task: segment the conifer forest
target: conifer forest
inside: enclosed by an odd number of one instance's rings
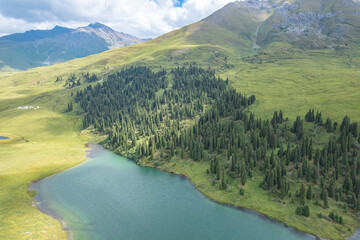
[[[360,137],[356,123],[352,123],[347,115],[339,123],[323,116],[321,112],[312,109],[303,117],[298,116],[294,122],[290,121],[281,110],[274,112],[272,119],[264,120],[255,116],[250,109],[256,100],[255,95],[247,96],[235,91],[231,86],[228,79],[224,80],[216,76],[214,71],[193,66],[175,68],[170,71],[163,70],[155,72],[147,67],[137,66],[118,71],[108,77],[108,81],[91,85],[76,93],[75,102],[79,103],[84,112],[83,117],[83,128],[93,126],[100,132],[109,134],[104,145],[117,153],[126,155],[136,161],[168,161],[175,155],[195,161],[204,161],[208,163],[207,174],[212,176],[211,183],[226,191],[228,183],[238,178],[244,187],[255,173],[264,176],[259,188],[282,198],[299,199],[299,204],[295,213],[308,217],[311,213],[307,202],[314,201],[316,205],[329,209],[328,198],[332,199],[355,211],[360,211],[360,163],[358,158]],[[332,212],[327,217],[340,224],[344,223],[342,217]],[[238,194],[243,195],[244,191],[241,187]],[[323,141],[319,141],[319,131]]]

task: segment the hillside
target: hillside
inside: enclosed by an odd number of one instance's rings
[[[116,153],[134,160],[140,165],[155,167],[185,175],[196,185],[201,192],[215,201],[247,208],[257,211],[297,229],[329,239],[339,239],[350,234],[358,225],[359,219],[356,213],[360,210],[359,191],[360,175],[357,170],[360,162],[358,149],[360,141],[358,136],[357,123],[351,123],[349,118],[345,117],[340,124],[313,110],[309,111],[304,118],[299,116],[294,122],[289,120],[282,111],[275,111],[271,120],[262,120],[247,109],[256,101],[256,95],[246,97],[228,86],[227,81],[216,78],[213,71],[191,66],[155,73],[145,67],[131,67],[110,75],[106,82],[78,90],[73,100],[80,105],[83,111],[82,116],[84,128],[92,127],[109,136],[102,144]],[[72,111],[72,102],[67,111]],[[308,189],[305,201],[305,188]]]
[[[198,65],[214,67],[221,76],[231,78],[235,87],[245,93],[259,95],[259,102],[254,107],[254,111],[269,118],[275,109],[283,109],[293,117],[300,113],[305,113],[310,106],[323,111],[329,116],[340,120],[345,112],[356,119],[360,118],[359,113],[356,108],[360,93],[358,80],[360,63],[358,38],[359,15],[355,14],[359,9],[358,4],[350,0],[339,0],[335,1],[324,1],[324,8],[340,12],[343,20],[342,29],[347,29],[342,36],[342,42],[324,47],[322,34],[311,41],[318,42],[319,47],[309,44],[302,46],[297,45],[307,35],[298,35],[299,39],[293,37],[284,32],[268,32],[264,29],[277,27],[280,20],[276,17],[279,11],[295,8],[285,4],[271,4],[261,1],[240,2],[231,3],[203,20],[162,36],[143,44],[120,49],[116,49],[92,56],[45,68],[31,70],[20,75],[14,75],[7,79],[21,79],[26,83],[29,76],[38,78],[43,83],[49,83],[54,82],[57,76],[90,71],[99,74],[105,72],[104,68],[111,67],[117,69],[130,64],[144,64],[154,66],[179,66],[195,61]],[[296,3],[297,8],[288,13],[294,15],[305,13],[306,8],[317,9],[312,7],[316,2],[321,5],[322,1],[302,1]],[[342,6],[347,6],[353,4],[352,11],[338,10]],[[326,21],[336,23],[338,16]],[[0,84],[4,84],[7,80],[3,80]],[[300,21],[298,28],[303,25]]]
[[[137,44],[146,41],[124,33],[116,31],[100,23],[96,23],[74,29],[57,26],[50,30],[33,30],[22,33],[18,33],[0,37],[0,71],[21,70],[42,66],[50,65],[70,60],[75,58],[79,58],[98,53],[111,49]]]
[[[83,154],[84,144],[89,141],[100,141],[101,139],[88,138],[88,131],[82,131],[82,119],[77,113],[84,112],[74,101],[74,110],[70,113],[66,112],[67,104],[74,99],[72,95],[90,84],[84,77],[85,73],[96,74],[98,81],[105,80],[116,71],[132,65],[148,66],[154,71],[193,64],[202,67],[215,69],[216,73],[224,79],[229,78],[230,86],[249,97],[254,93],[256,100],[248,109],[258,117],[264,119],[271,119],[275,110],[282,110],[292,123],[298,115],[303,118],[311,107],[340,124],[345,115],[350,116],[352,122],[359,122],[360,118],[360,55],[359,41],[360,9],[357,1],[345,0],[327,0],[271,1],[257,1],[253,1],[231,3],[201,21],[164,35],[148,42],[109,51],[54,65],[31,69],[24,72],[0,74],[0,132],[17,136],[15,143],[0,144],[0,152],[6,161],[0,162],[0,179],[5,193],[0,197],[1,206],[0,225],[6,226],[7,231],[0,233],[0,238],[15,238],[21,235],[24,239],[28,236],[39,239],[50,239],[39,232],[45,229],[52,238],[65,237],[59,224],[53,219],[40,213],[32,205],[32,198],[25,192],[31,182],[75,165],[85,160]],[[206,186],[210,186],[209,176],[204,171],[209,167],[207,163],[196,165],[196,172],[188,160],[182,169],[172,167],[178,159],[174,159],[160,168],[188,175],[196,173],[191,180],[200,187],[206,175]],[[238,194],[233,193],[223,196],[218,188],[208,196],[225,201],[234,201],[239,205]],[[260,193],[259,184],[263,178],[257,178],[255,182],[249,180],[246,191],[253,188],[258,196],[266,196],[264,201],[271,201],[272,196]],[[278,203],[274,202],[270,205],[262,205],[262,212],[276,211]],[[80,86],[67,87],[72,74],[80,81]],[[18,106],[41,106],[36,111],[19,110]],[[319,142],[323,143],[328,135],[321,127]],[[306,124],[307,134],[313,129],[312,125]],[[337,232],[335,228],[329,228],[328,235]],[[311,22],[306,22],[307,16],[314,16]],[[248,199],[247,205],[257,204]],[[308,222],[297,219],[300,225]],[[355,228],[356,223],[352,221],[351,230]],[[18,221],[24,223],[18,227]],[[23,235],[27,231],[31,235]]]

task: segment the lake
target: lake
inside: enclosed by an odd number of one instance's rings
[[[41,210],[66,223],[66,229],[71,231],[72,239],[102,239],[153,240],[202,239],[210,240],[243,239],[286,240],[315,239],[313,236],[299,233],[283,225],[252,212],[225,206],[215,203],[204,196],[185,178],[155,169],[140,167],[133,162],[109,151],[96,144],[91,144],[91,150],[87,151],[88,161],[76,167],[36,182],[30,187],[37,190],[38,194],[35,198]]]
[[[11,139],[9,137],[1,136],[0,135],[0,140],[2,140]]]

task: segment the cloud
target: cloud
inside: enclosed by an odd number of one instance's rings
[[[140,37],[155,37],[170,31],[200,20],[232,1],[226,0],[30,0],[1,0],[0,17],[0,35],[8,34],[33,29],[49,29],[57,25],[73,28],[86,25],[93,22],[101,22],[119,31],[125,32]]]

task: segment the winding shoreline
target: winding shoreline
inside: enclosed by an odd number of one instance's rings
[[[36,208],[42,213],[51,217],[59,222],[61,226],[63,231],[65,232],[67,237],[66,239],[68,240],[72,240],[73,238],[73,234],[66,226],[66,222],[62,221],[59,217],[55,216],[55,214],[44,210],[39,207],[39,204],[40,206],[41,202],[39,202],[34,199],[37,194],[39,190],[37,188],[33,187],[33,184],[37,182],[56,175],[61,172],[66,171],[72,168],[74,168],[72,167],[68,169],[66,169],[64,170],[40,179],[34,180],[27,189],[29,191],[36,191],[36,195],[33,197],[32,198],[35,203]],[[86,159],[85,161],[75,166],[73,166],[75,167],[87,161]]]
[[[273,221],[280,224],[289,229],[297,233],[308,235],[314,237],[314,239],[328,240],[329,239],[319,237],[309,233],[300,230],[294,227],[290,226],[286,226],[285,223],[284,223],[279,220],[275,218],[272,218],[265,214],[242,206],[219,201],[213,199],[204,192],[199,189],[196,184],[194,184],[191,180],[191,178],[182,173],[177,173],[173,171],[167,171],[169,170],[159,168],[154,166],[148,165],[144,164],[146,165],[140,167],[145,167],[157,169],[168,173],[174,175],[181,177],[189,181],[194,187],[197,191],[207,199],[215,203],[219,204],[223,206],[234,208],[239,210],[248,212],[252,214],[255,214],[264,218],[269,221]]]
[[[300,230],[295,227],[286,224],[282,222],[276,218],[260,212],[242,206],[220,201],[213,199],[203,191],[193,182],[191,178],[182,173],[178,173],[174,171],[149,164],[145,163],[144,165],[137,164],[140,167],[144,167],[158,169],[158,170],[166,172],[170,174],[179,176],[189,181],[200,194],[207,199],[215,203],[225,206],[248,212],[262,217],[270,221],[273,221],[280,224],[284,227],[288,228],[292,231],[314,237],[314,239],[325,239],[309,233]],[[117,155],[122,156],[114,152],[100,144],[96,143],[89,143],[84,151],[86,156],[86,160],[69,168],[55,173],[46,177],[32,181],[32,182],[28,188],[28,190],[36,190],[38,193],[38,189],[33,187],[33,184],[41,180],[43,180],[49,177],[52,177],[64,171],[66,171],[85,163],[91,159],[91,152],[95,150],[98,146],[113,153]],[[61,225],[63,230],[66,234],[68,240],[73,240],[73,232],[66,227],[66,222],[62,220],[54,213],[49,212],[41,209],[39,206],[42,202],[37,202],[34,198],[36,195],[33,198],[39,211],[49,216],[58,221]],[[345,239],[351,238],[356,231],[348,237]],[[135,161],[125,156],[122,157],[127,158],[135,163]]]
[[[49,216],[59,222],[61,226],[63,231],[66,233],[67,239],[68,240],[73,240],[73,232],[66,226],[66,222],[62,220],[55,214],[51,212],[43,210],[38,206],[42,203],[40,202],[39,202],[34,199],[36,196],[39,190],[32,185],[37,182],[57,175],[58,174],[71,169],[79,166],[86,163],[87,162],[91,159],[89,155],[92,150],[95,148],[91,146],[97,145],[101,146],[100,144],[92,143],[87,143],[89,144],[85,144],[85,151],[84,149],[85,155],[85,160],[69,168],[60,171],[50,175],[43,178],[37,179],[31,182],[27,189],[29,191],[36,191],[36,195],[32,197],[33,200],[37,209],[44,214]]]

